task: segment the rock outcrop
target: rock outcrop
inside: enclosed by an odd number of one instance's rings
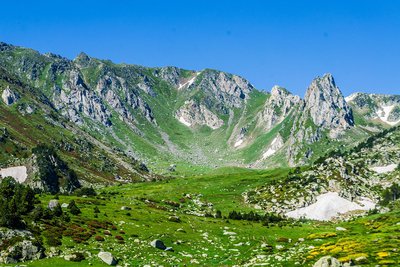
[[[301,100],[299,96],[292,95],[290,92],[283,88],[278,86],[274,86],[271,91],[271,95],[264,105],[264,109],[259,113],[258,125],[259,125],[266,131],[270,130],[274,126],[283,121],[289,114],[292,110],[294,106],[298,104]]]
[[[19,94],[13,91],[8,87],[4,89],[2,93],[2,99],[4,103],[8,106],[9,106],[15,103],[20,98]]]
[[[326,73],[323,77],[319,77],[313,80],[306,93],[305,100],[305,106],[304,110],[308,112],[316,126],[329,130],[331,138],[336,138],[348,129],[354,125],[354,121],[352,111],[348,104],[346,102],[340,90],[336,85],[332,75]]]
[[[222,111],[227,108],[238,108],[243,107],[246,100],[250,98],[249,94],[254,88],[248,81],[241,77],[236,75],[228,74],[227,73],[213,70],[203,70],[199,79],[199,83],[195,86],[207,95],[206,99],[204,104],[209,108],[212,106],[219,107]]]
[[[99,252],[98,255],[99,258],[105,263],[111,266],[113,266],[117,264],[117,262],[113,256],[110,252]]]
[[[216,129],[222,126],[224,122],[220,119],[205,106],[201,104],[197,104],[195,101],[191,100],[185,102],[183,106],[176,112],[175,116],[180,122],[189,127],[205,125],[212,129]]]
[[[34,260],[40,259],[44,257],[44,248],[35,239],[32,233],[28,231],[15,230],[7,229],[0,229],[0,243],[2,250],[0,253],[0,263],[9,264],[15,263],[23,261]],[[15,241],[19,239],[21,241]]]
[[[300,102],[296,113],[288,142],[287,157],[289,165],[293,166],[307,162],[314,152],[308,147],[312,144],[319,141],[324,136],[323,131],[327,131],[330,139],[337,139],[344,135],[347,130],[354,126],[354,120],[352,110],[345,100],[341,92],[337,86],[331,74],[326,74],[322,77],[318,77],[313,80],[306,93],[304,100]]]
[[[339,262],[339,260],[331,256],[325,256],[321,258],[312,266],[315,267],[340,267],[344,266]]]

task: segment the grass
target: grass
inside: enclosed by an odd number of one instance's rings
[[[67,203],[73,198],[83,213],[78,216],[71,215],[72,223],[77,223],[84,228],[88,228],[89,222],[95,220],[101,222],[108,221],[117,227],[108,229],[112,235],[105,235],[103,229],[97,229],[95,234],[86,242],[76,243],[69,237],[63,237],[63,245],[59,248],[67,254],[76,251],[85,252],[86,260],[80,263],[68,262],[59,257],[28,262],[27,266],[86,266],[90,263],[94,266],[105,266],[96,256],[100,250],[110,251],[119,261],[121,265],[127,263],[132,266],[143,265],[187,265],[226,266],[262,263],[266,263],[270,266],[310,266],[323,255],[331,255],[345,261],[363,256],[368,259],[360,266],[371,266],[391,262],[398,263],[400,253],[395,249],[399,246],[400,212],[395,210],[386,214],[378,214],[339,223],[303,221],[265,226],[258,222],[254,222],[212,218],[190,215],[194,211],[201,213],[207,211],[213,213],[219,209],[225,217],[231,210],[263,213],[244,203],[242,193],[248,190],[282,177],[288,173],[289,169],[279,169],[264,171],[249,170],[237,168],[220,168],[206,174],[192,177],[153,182],[130,184],[103,188],[97,197],[58,196],[60,203]],[[153,248],[148,244],[154,239],[160,239],[168,246],[174,247],[175,252],[166,252]],[[39,198],[44,206],[53,196],[42,194]],[[103,236],[105,240],[101,242],[94,240],[95,235]],[[179,216],[179,222],[170,220],[170,216]],[[94,207],[98,207],[100,212],[95,219]],[[347,231],[337,231],[336,226],[345,227]],[[117,234],[123,238],[123,244],[116,239]],[[131,210],[121,210],[121,206],[129,206]],[[93,257],[88,257],[89,252]]]

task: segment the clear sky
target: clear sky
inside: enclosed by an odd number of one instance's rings
[[[36,49],[42,52],[53,52],[73,59],[81,50],[92,56],[113,61],[151,66],[162,66],[171,65],[189,69],[213,68],[241,75],[246,78],[258,88],[270,90],[273,85],[278,84],[301,96],[313,78],[328,72],[332,73],[345,95],[355,91],[400,94],[400,1],[390,0],[304,1],[251,1],[198,0],[194,1],[153,1],[149,0],[135,1],[116,0],[112,1],[5,1],[1,3],[0,24],[0,41]]]

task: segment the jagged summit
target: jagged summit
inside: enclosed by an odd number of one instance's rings
[[[337,136],[347,129],[354,125],[354,120],[351,108],[348,106],[342,93],[335,83],[333,76],[330,74],[326,74],[322,77],[318,77],[312,81],[311,85],[307,89],[304,101],[305,101],[305,108],[309,113],[316,126],[331,130],[329,134],[333,137]]]

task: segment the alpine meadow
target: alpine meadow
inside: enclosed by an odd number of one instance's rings
[[[60,52],[71,46],[86,48],[95,31],[82,36],[78,24],[71,23],[63,39],[58,34],[41,45],[35,41],[20,41],[3,30],[12,25],[0,20],[0,67],[0,266],[125,266],[300,266],[323,267],[372,266],[400,266],[400,96],[399,91],[359,90],[344,87],[339,83],[356,75],[341,75],[336,81],[333,73],[315,73],[309,77],[304,96],[278,85],[266,90],[240,75],[212,68],[187,69],[176,66],[150,67],[102,59],[83,52],[72,58],[43,50],[55,44],[60,45]],[[196,29],[197,39],[187,34],[188,49],[206,44],[202,37],[209,36],[210,49],[198,50],[198,57],[223,59],[214,50],[228,38],[233,38],[226,51],[242,45],[236,35],[240,24],[235,24],[237,14],[223,13],[218,18],[203,9],[203,3],[191,7],[191,13],[167,13],[171,21],[163,22],[162,12],[150,22],[151,6],[126,4],[126,10],[110,8],[110,13],[104,13],[107,22],[113,21],[110,15],[115,13],[115,27],[123,27],[118,19],[132,26],[152,25],[165,42],[152,42],[153,34],[141,35],[121,35],[122,28],[107,32],[97,46],[107,54],[101,42],[111,46],[111,39],[122,40],[133,46],[138,43],[152,48],[132,52],[157,60],[157,47],[168,46],[172,57],[185,52],[178,40],[181,28],[177,26],[164,37],[159,26],[185,16],[177,25],[193,24],[198,18],[203,24]],[[276,18],[284,35],[289,26],[319,28],[308,16],[294,15],[292,6],[285,16]],[[258,20],[259,12],[243,9],[244,25],[269,28]],[[90,20],[97,27],[107,27],[97,20],[99,6],[94,6],[92,15],[77,14],[84,30]],[[214,26],[230,22],[232,30],[219,39],[213,36],[215,28],[206,28],[210,19]],[[59,19],[51,15],[38,40],[64,19],[61,8]],[[28,18],[23,32],[29,35],[42,21]],[[381,31],[381,50],[391,40],[398,46],[399,40]],[[289,51],[296,54],[307,53],[310,44],[306,42]],[[287,79],[295,81],[309,69],[299,66],[299,75],[287,72]],[[250,47],[244,55],[237,54],[238,69],[244,66],[243,57],[253,57]],[[386,14],[399,18],[400,10],[397,4],[392,10],[385,5]],[[286,43],[281,43],[275,51],[285,60]],[[124,16],[144,6],[146,15]],[[361,72],[368,59],[358,60],[354,51],[354,59]],[[73,45],[67,41],[72,28],[78,37]],[[111,57],[124,56],[122,44],[120,52],[110,48]],[[281,4],[257,4],[263,11]],[[257,46],[246,42],[263,42],[262,37],[245,41],[249,47]],[[331,53],[332,69],[336,71],[335,50]],[[385,60],[400,62],[398,52]],[[274,81],[274,66],[268,66],[272,74],[264,79]],[[308,63],[321,66],[325,59],[322,55],[320,59]],[[362,7],[354,18],[364,20]],[[330,31],[322,38],[337,38]],[[344,21],[354,13],[344,13]],[[377,8],[374,12],[381,17],[381,9]],[[377,28],[364,26],[374,33]],[[354,31],[354,36],[353,43],[360,35]],[[378,74],[364,79],[378,79]],[[389,73],[386,79],[396,81]],[[322,15],[316,18],[325,23]],[[270,23],[278,23],[268,16]],[[192,61],[184,59],[188,67]],[[376,62],[379,66],[390,63]]]

